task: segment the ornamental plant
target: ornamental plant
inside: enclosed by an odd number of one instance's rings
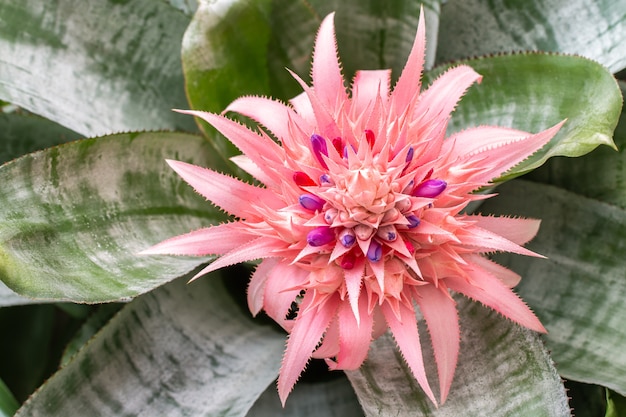
[[[626,357],[622,356],[624,264],[619,251],[624,220],[620,160],[622,130],[618,122],[622,102],[619,77],[626,60],[618,45],[626,30],[619,4],[604,8],[583,0],[557,3],[529,12],[526,3],[497,4],[480,0],[423,4],[411,1],[347,2],[218,1],[193,3],[138,0],[111,5],[63,0],[47,7],[9,0],[0,2],[0,71],[5,164],[1,166],[0,256],[0,323],[7,337],[0,373],[0,410],[6,415],[236,415],[240,416],[287,415],[563,416],[576,415],[615,416],[624,410]],[[586,31],[575,30],[583,9]]]

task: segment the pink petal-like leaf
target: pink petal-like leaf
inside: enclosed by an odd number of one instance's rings
[[[470,67],[466,65],[461,65],[450,69],[436,79],[428,89],[422,93],[414,110],[416,117],[421,117],[424,124],[428,125],[432,124],[436,124],[441,121],[447,121],[458,103],[469,87],[476,82],[480,81],[482,77],[478,74]]]
[[[267,189],[256,187],[229,176],[215,172],[209,169],[178,161],[167,160],[168,164],[189,184],[200,194],[230,214],[246,219],[254,219],[260,217],[252,205],[276,207],[278,203],[276,195]]]
[[[221,268],[252,260],[269,258],[275,256],[272,251],[284,248],[284,243],[271,238],[260,237],[236,248],[230,252],[225,254],[213,262],[194,276],[190,281],[192,281],[204,275]]]
[[[450,277],[445,280],[450,289],[465,295],[486,305],[506,317],[534,331],[545,333],[545,329],[538,319],[525,303],[510,289],[497,278],[476,265],[465,267],[471,282],[464,278],[454,276]]]
[[[264,302],[264,294],[268,278],[273,269],[275,268],[279,261],[277,258],[269,258],[263,260],[257,267],[251,277],[247,290],[247,300],[248,306],[253,316],[255,316],[262,310]]]
[[[490,231],[499,235],[519,245],[524,245],[536,236],[541,222],[540,220],[532,219],[507,217],[503,216],[487,216],[473,215],[468,217],[474,222],[476,226]]]
[[[435,404],[438,404],[428,383],[425,371],[415,312],[400,302],[397,313],[401,316],[399,320],[391,307],[388,303],[384,303],[381,307],[382,312],[398,345],[399,349],[417,381],[431,401]]]
[[[430,284],[415,289],[420,296],[416,299],[424,316],[430,334],[439,376],[440,392],[440,398],[442,405],[445,401],[451,386],[458,358],[460,341],[460,331],[456,304],[443,286],[436,288]]]
[[[249,117],[266,127],[270,131],[285,145],[289,145],[291,141],[290,136],[289,124],[294,123],[299,124],[303,130],[312,130],[312,127],[291,108],[278,101],[259,97],[248,96],[239,98],[231,103],[224,112],[232,111]]]
[[[397,115],[403,114],[409,105],[419,93],[421,86],[421,77],[424,65],[426,39],[424,13],[423,8],[421,8],[417,32],[413,46],[406,63],[391,95],[391,106]]]
[[[469,226],[465,228],[457,231],[456,235],[464,245],[472,246],[483,252],[501,251],[515,253],[528,256],[539,257],[543,257],[543,256],[527,249],[497,234],[485,229],[475,226]]]
[[[291,305],[299,294],[303,285],[308,279],[308,272],[302,269],[284,262],[280,262],[269,272],[265,286],[263,301],[263,308],[267,315],[273,319],[287,330],[289,330],[294,321],[287,321],[286,317],[291,307]]]
[[[338,294],[331,295],[329,300],[319,306],[309,309],[309,305],[314,302],[314,291],[309,291],[305,296],[300,307],[299,313],[289,337],[278,379],[278,391],[281,402],[284,407],[287,397],[310,359],[313,352],[336,313],[339,302]]]
[[[358,305],[360,321],[357,321],[349,303],[343,301],[339,309],[338,313],[340,333],[340,349],[336,359],[336,365],[332,369],[354,370],[361,366],[367,355],[372,338],[373,316],[368,313],[367,296],[364,294],[359,297]]]
[[[352,106],[350,113],[354,115],[359,115],[366,111],[376,100],[381,99],[385,105],[389,94],[391,72],[390,70],[363,70],[356,73],[353,83],[352,92]]]
[[[204,228],[182,235],[171,238],[157,244],[139,253],[142,255],[178,255],[195,256],[220,255],[230,251],[237,247],[246,243],[254,239],[254,236],[247,234],[241,232],[241,224],[237,222],[232,222]]]
[[[333,113],[347,98],[347,94],[345,90],[344,82],[338,58],[335,32],[334,27],[334,13],[330,13],[322,22],[319,29],[315,43],[312,67],[312,73],[313,87],[316,94],[324,105]]]
[[[488,259],[483,256],[475,254],[468,254],[464,256],[467,260],[468,263],[472,263],[479,266],[499,279],[503,284],[509,288],[515,287],[520,281],[522,277],[513,271]]]

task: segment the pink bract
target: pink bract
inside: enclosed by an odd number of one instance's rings
[[[143,252],[147,254],[221,255],[197,276],[240,262],[262,259],[251,278],[248,291],[249,308],[255,315],[263,310],[290,333],[278,380],[278,392],[283,404],[310,358],[324,358],[331,369],[356,369],[365,361],[371,341],[389,329],[424,394],[437,404],[425,372],[415,310],[418,305],[430,332],[439,378],[439,399],[443,404],[449,392],[459,353],[459,321],[451,291],[471,297],[530,330],[546,332],[536,317],[511,289],[521,277],[488,259],[485,254],[500,251],[539,256],[521,246],[536,236],[539,220],[463,214],[469,202],[491,197],[474,193],[547,144],[563,123],[536,134],[500,127],[486,126],[471,128],[445,138],[447,123],[454,108],[466,90],[482,77],[465,64],[447,71],[422,92],[421,77],[424,63],[425,31],[422,17],[408,62],[392,90],[389,70],[356,72],[349,94],[345,87],[336,48],[333,14],[324,19],[317,35],[312,66],[312,87],[293,74],[305,91],[287,104],[261,97],[242,97],[225,109],[250,117],[264,127],[255,132],[222,115],[197,111],[184,111],[210,123],[243,152],[232,160],[265,186],[255,186],[214,171],[174,160],[167,163],[200,194],[239,220],[173,237]]]

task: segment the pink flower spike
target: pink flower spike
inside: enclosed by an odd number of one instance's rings
[[[236,100],[221,114],[196,111],[180,111],[203,119],[224,135],[243,153],[232,160],[262,184],[253,185],[211,170],[179,161],[167,160],[174,171],[205,198],[234,217],[229,223],[207,227],[165,240],[143,251],[142,255],[214,255],[218,258],[193,278],[236,263],[261,260],[249,282],[247,298],[252,315],[263,311],[290,334],[278,380],[278,393],[283,404],[310,358],[324,358],[330,369],[355,369],[365,361],[371,341],[389,330],[419,386],[434,404],[438,403],[428,383],[417,322],[418,308],[428,328],[438,375],[440,400],[443,404],[450,393],[460,350],[460,321],[451,291],[465,295],[529,329],[544,333],[543,325],[511,288],[523,277],[486,257],[491,252],[507,252],[528,256],[541,256],[524,247],[537,233],[540,220],[463,214],[469,203],[492,196],[474,194],[545,146],[561,128],[563,121],[536,134],[499,126],[475,126],[446,137],[446,130],[453,111],[468,88],[480,88],[481,75],[465,64],[450,68],[425,89],[421,89],[426,39],[425,21],[422,10],[412,50],[394,88],[390,70],[357,70],[349,92],[341,72],[332,13],[323,19],[315,42],[310,85],[290,71],[304,92],[289,100],[289,105],[263,97],[244,97]],[[258,129],[252,129],[224,115],[232,110],[259,123]]]

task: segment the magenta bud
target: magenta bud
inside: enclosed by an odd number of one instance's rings
[[[299,202],[301,206],[308,210],[313,211],[323,210],[322,209],[325,203],[325,201],[319,197],[315,195],[311,194],[302,194],[299,198]]]
[[[381,260],[382,256],[382,247],[380,243],[374,240],[372,240],[368,249],[367,253],[367,257],[370,261],[375,262],[377,262]]]
[[[320,163],[323,167],[327,169],[328,167],[325,161],[323,159],[321,155],[328,156],[328,152],[327,145],[325,139],[321,136],[317,134],[313,134],[310,138],[313,152],[316,158]]]
[[[317,247],[325,245],[332,242],[335,238],[335,234],[333,230],[329,227],[322,226],[314,229],[309,232],[307,236],[307,242],[310,246]]]
[[[352,269],[354,266],[356,261],[356,257],[352,251],[350,251],[343,256],[340,262],[340,265],[343,269],[348,270]]]
[[[418,197],[434,198],[440,195],[446,188],[447,184],[444,180],[434,179],[430,179],[425,181],[420,184],[413,190],[412,195]]]

